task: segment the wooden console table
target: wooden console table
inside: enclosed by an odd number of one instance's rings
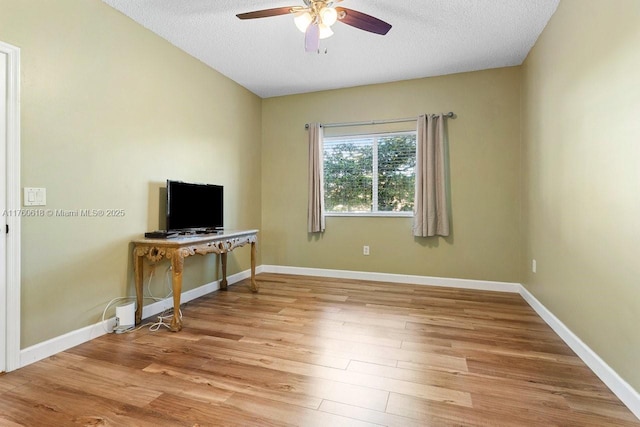
[[[250,289],[254,292],[258,292],[258,286],[255,280],[255,275],[257,230],[246,230],[235,232],[226,232],[222,234],[198,234],[165,239],[144,239],[134,240],[133,259],[137,307],[136,305],[135,321],[137,325],[142,321],[143,298],[143,280],[144,258],[153,263],[160,261],[164,258],[170,260],[172,269],[172,280],[174,311],[170,327],[172,331],[176,332],[182,329],[182,323],[179,313],[182,285],[182,278],[184,259],[191,255],[198,254],[202,255],[213,253],[220,255],[222,270],[222,279],[220,283],[220,288],[225,291],[227,287],[226,266],[227,254],[236,248],[251,244],[251,274]]]

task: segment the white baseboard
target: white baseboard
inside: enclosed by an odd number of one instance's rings
[[[521,286],[520,293],[525,300],[534,310],[579,357],[631,411],[636,417],[640,419],[640,394],[630,385],[623,379],[603,360],[562,322],[523,286]]]
[[[270,273],[305,275],[323,277],[365,280],[422,285],[441,286],[469,289],[519,293],[525,300],[558,335],[629,409],[634,415],[640,419],[640,394],[622,378],[605,362],[523,286],[518,283],[501,282],[420,276],[338,270],[267,265],[262,265],[262,271]]]
[[[20,367],[23,367],[65,350],[103,335],[106,333],[102,322],[99,322],[51,339],[21,350],[20,353]],[[104,327],[110,329],[115,326],[115,318],[104,321]]]
[[[350,279],[449,287],[457,288],[519,293],[524,299],[559,336],[631,411],[640,420],[640,394],[620,376],[523,286],[517,283],[422,276],[326,269],[268,265],[263,265],[256,268],[256,273],[274,273]],[[105,325],[101,322],[71,332],[20,351],[20,366],[22,367],[103,335],[114,326],[115,322],[113,318],[105,321]],[[216,281],[182,293],[181,302],[185,303],[219,289],[219,282]],[[164,300],[143,307],[143,318],[147,318],[172,307],[172,301]],[[230,286],[250,276],[250,269],[227,277]]]
[[[438,277],[409,275],[369,272],[296,267],[268,265],[262,265],[262,272],[324,277],[374,281],[432,286],[440,286],[456,288],[493,291],[518,293],[521,286],[519,283],[502,282]]]
[[[20,368],[58,353],[106,334],[108,330],[112,330],[115,325],[115,318],[111,318],[104,321],[78,329],[27,348],[20,350]],[[181,296],[181,303],[185,303],[220,289],[219,281],[215,281],[191,290],[183,292]],[[143,311],[142,318],[144,319],[160,313],[165,310],[173,307],[173,302],[172,297],[164,300],[149,304],[143,307]],[[227,277],[228,284],[232,285],[240,281],[250,277],[250,269]],[[263,270],[257,267],[256,272],[258,273]],[[135,300],[135,296],[130,298]]]

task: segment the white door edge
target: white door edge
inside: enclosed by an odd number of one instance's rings
[[[0,41],[0,52],[6,55],[7,62],[6,71],[7,90],[6,101],[6,190],[5,195],[6,199],[5,210],[16,212],[20,209],[20,75],[20,49],[14,46]],[[20,287],[21,283],[20,248],[21,223],[19,215],[6,215],[6,224],[9,228],[9,233],[0,229],[0,233],[5,234],[6,242],[6,267],[5,274],[6,294],[5,305],[3,310],[6,317],[6,330],[4,336],[5,341],[4,345],[5,353],[4,368],[7,372],[20,368]]]

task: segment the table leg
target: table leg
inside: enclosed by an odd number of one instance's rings
[[[256,257],[256,244],[255,242],[251,242],[251,271],[250,288],[252,292],[258,292],[258,287],[257,283],[255,279]]]
[[[177,332],[182,329],[182,321],[180,317],[180,305],[182,282],[182,277],[184,261],[184,258],[179,250],[173,252],[171,257],[172,273],[172,284],[174,308],[173,317],[170,326],[170,331]]]
[[[227,290],[228,285],[227,276],[227,253],[223,251],[220,255],[221,263],[222,275],[222,279],[220,283],[220,289],[223,290]]]
[[[134,275],[136,299],[135,324],[140,324],[142,319],[143,299],[143,255],[139,253],[136,249],[134,249],[133,256],[134,271]]]

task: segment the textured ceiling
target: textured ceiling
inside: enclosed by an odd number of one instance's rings
[[[557,7],[559,0],[344,0],[339,6],[367,13],[393,25],[386,37],[366,32],[339,22],[333,25],[334,35],[321,41],[321,53],[305,53],[304,36],[295,26],[291,15],[287,15],[250,20],[239,20],[235,14],[261,9],[303,5],[303,0],[102,0],[181,49],[263,98],[292,94],[480,70],[521,64]]]

